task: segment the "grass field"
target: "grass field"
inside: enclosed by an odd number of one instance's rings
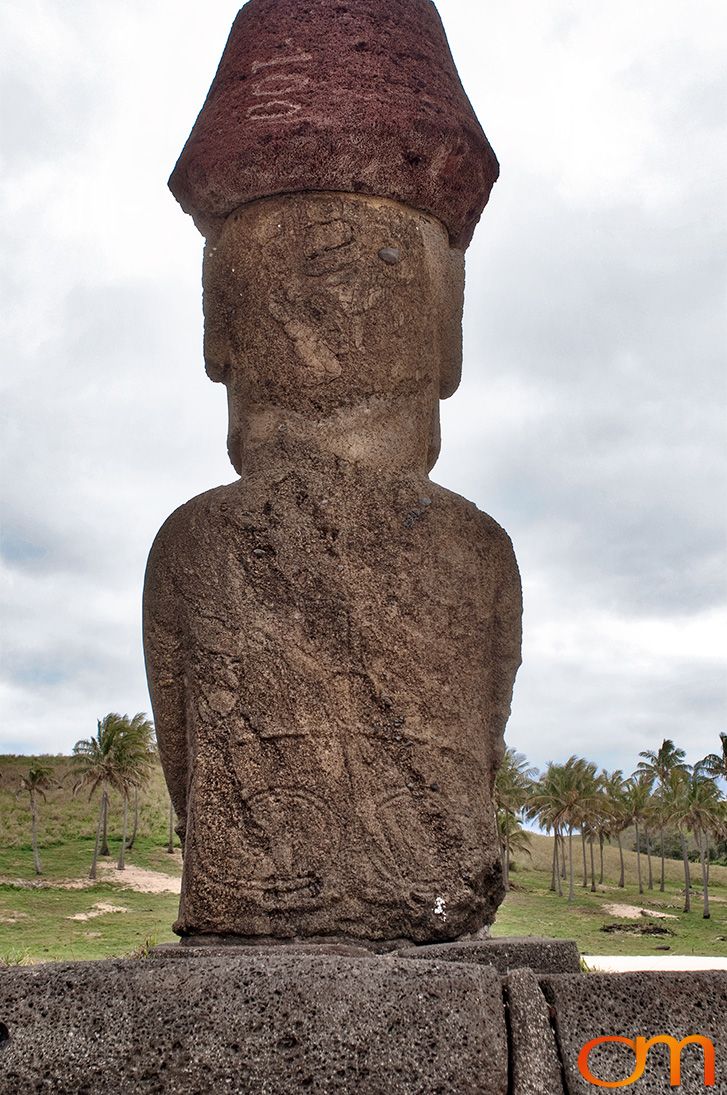
[[[654,891],[646,889],[646,857],[642,856],[645,894],[639,895],[636,879],[636,854],[626,851],[626,888],[617,887],[619,875],[619,857],[616,847],[606,847],[604,883],[595,894],[582,887],[580,843],[577,847],[575,900],[572,904],[550,892],[552,838],[532,834],[532,860],[521,856],[510,881],[516,888],[509,894],[499,912],[493,931],[494,935],[536,935],[576,939],[582,954],[648,955],[661,953],[660,948],[668,947],[671,954],[727,957],[727,867],[712,866],[710,876],[711,918],[705,921],[702,916],[701,884],[692,893],[692,912],[683,914],[684,886],[681,862],[666,860],[666,886],[664,895],[659,890],[660,861],[653,856]],[[605,909],[610,904],[628,905],[665,914],[673,919],[639,916],[635,919],[620,918]],[[672,933],[668,935],[635,934],[631,931],[603,932],[602,927],[613,924],[628,928],[660,928]],[[692,880],[696,882],[699,866],[692,863]]]
[[[119,847],[120,802],[112,802],[110,837],[112,857],[102,862],[102,876],[96,884],[73,889],[87,878],[93,847],[98,802],[72,795],[71,767],[68,758],[43,758],[53,764],[62,785],[48,794],[48,803],[40,803],[40,843],[44,874],[37,880],[33,867],[27,797],[15,799],[20,773],[29,767],[32,758],[0,757],[0,962],[90,959],[138,953],[151,943],[174,941],[171,925],[176,916],[178,896],[170,892],[140,892],[125,885],[144,870],[153,883],[164,885],[164,878],[179,878],[181,857],[166,852],[168,804],[161,771],[156,772],[142,798],[138,839],[127,859],[127,874],[113,870]],[[712,918],[703,920],[699,886],[693,894],[693,912],[684,915],[682,863],[668,860],[666,894],[660,894],[656,880],[655,889],[640,896],[636,884],[636,855],[626,851],[627,886],[618,889],[618,849],[605,848],[605,883],[596,894],[582,888],[578,874],[574,904],[549,892],[552,845],[549,837],[532,835],[532,858],[519,856],[511,878],[514,887],[501,908],[492,933],[496,935],[533,935],[575,939],[584,954],[652,955],[667,947],[670,953],[727,957],[727,867],[711,867]],[[628,905],[666,914],[674,920],[638,915],[634,918],[619,917],[604,907],[610,904]],[[631,930],[605,933],[602,927],[615,924]],[[641,934],[641,929],[666,929],[666,935]],[[654,878],[658,878],[659,860],[653,859]],[[87,920],[70,918],[92,914]],[[641,858],[646,880],[646,860]]]
[[[161,770],[156,770],[141,798],[138,838],[127,858],[128,872],[116,872],[114,868],[120,845],[121,802],[112,796],[109,837],[111,858],[100,860],[100,881],[85,888],[94,845],[98,800],[89,801],[87,794],[73,796],[73,768],[68,758],[37,758],[0,756],[0,962],[89,959],[132,954],[150,944],[176,940],[170,928],[177,914],[178,895],[168,892],[140,892],[125,885],[138,869],[178,879],[181,873],[181,855],[167,853],[168,801]],[[39,839],[44,874],[38,879],[33,868],[28,797],[15,795],[21,773],[28,768],[33,759],[52,765],[59,784],[39,805]],[[84,889],[65,888],[73,882],[84,882]],[[92,914],[89,920],[69,919],[80,914]],[[107,906],[126,912],[102,911]]]

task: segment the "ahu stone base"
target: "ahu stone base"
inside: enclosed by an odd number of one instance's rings
[[[555,940],[541,963],[529,942],[499,940],[425,948],[415,957],[350,953],[337,945],[272,947],[160,947],[147,959],[70,963],[12,968],[0,972],[0,1094],[40,1092],[56,1095],[205,1095],[211,1093],[286,1095],[295,1092],[333,1092],[381,1095],[567,1095],[595,1090],[578,1071],[578,1054],[585,1043],[602,1035],[708,1037],[715,1046],[717,1065],[715,1092],[727,1093],[727,975],[721,973],[604,975],[572,972],[574,947]],[[589,1060],[595,1074],[605,1080],[622,1079],[632,1070],[634,1054],[625,1046],[595,1048]],[[636,1093],[671,1091],[666,1046],[652,1051],[645,1074],[629,1088]],[[704,1091],[701,1051],[690,1045],[682,1054],[682,1092]],[[529,953],[532,966],[520,964]]]

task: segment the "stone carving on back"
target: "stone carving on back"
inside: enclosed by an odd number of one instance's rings
[[[239,479],[191,500],[169,517],[152,547],[145,587],[145,650],[162,762],[185,845],[179,934],[267,941],[344,938],[379,944],[451,940],[479,932],[491,922],[503,894],[492,794],[520,653],[521,591],[512,545],[496,521],[428,478],[439,452],[439,401],[455,392],[460,379],[464,251],[497,174],[497,162],[460,85],[439,18],[429,0],[250,0],[237,17],[210,93],[169,184],[206,236],[204,263],[205,364],[210,377],[226,386],[229,411],[228,452]]]

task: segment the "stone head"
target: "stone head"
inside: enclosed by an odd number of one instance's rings
[[[224,382],[228,390],[231,436],[239,430],[241,420],[252,411],[267,408],[284,417],[323,421],[377,405],[384,413],[404,401],[429,437],[429,467],[438,456],[438,402],[456,390],[461,374],[461,327],[464,285],[464,251],[451,245],[447,230],[437,218],[390,199],[340,193],[309,193],[271,197],[247,204],[227,217],[220,232],[206,243],[204,267],[205,365],[212,380]],[[238,471],[237,441],[232,440],[229,453]]]
[[[240,471],[240,451],[286,427],[282,417],[315,423],[322,448],[355,460],[375,450],[377,462],[404,435],[410,466],[434,465],[439,450],[438,401],[456,390],[460,373],[464,254],[500,168],[461,84],[438,13],[431,0],[314,0],[248,0],[237,15],[209,93],[170,179],[171,190],[207,239],[205,266],[205,356],[209,375],[227,385],[230,410],[229,450],[234,466]],[[425,452],[410,438],[424,434]],[[387,446],[371,442],[388,432]]]

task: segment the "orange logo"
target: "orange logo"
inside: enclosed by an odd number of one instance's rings
[[[681,1054],[687,1045],[697,1045],[701,1047],[704,1055],[704,1087],[711,1087],[715,1085],[715,1049],[713,1044],[707,1037],[693,1034],[679,1041],[670,1035],[658,1035],[649,1039],[640,1036],[633,1039],[617,1035],[594,1038],[583,1046],[578,1057],[578,1067],[582,1077],[590,1084],[604,1088],[620,1088],[630,1086],[638,1081],[645,1072],[649,1050],[657,1044],[664,1044],[669,1047],[670,1067],[670,1083],[673,1088],[681,1085]],[[602,1080],[594,1075],[590,1068],[589,1059],[592,1051],[596,1046],[610,1042],[620,1043],[630,1047],[635,1053],[635,1066],[631,1075],[624,1079],[615,1081]]]

